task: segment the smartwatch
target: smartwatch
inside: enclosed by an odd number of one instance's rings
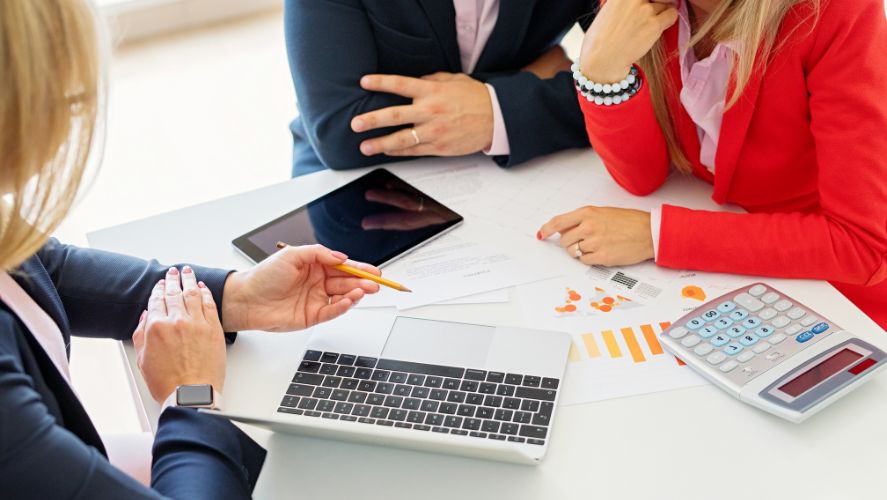
[[[211,384],[193,384],[178,386],[176,390],[176,406],[185,407],[197,408],[218,409],[220,405],[218,403],[215,392]]]

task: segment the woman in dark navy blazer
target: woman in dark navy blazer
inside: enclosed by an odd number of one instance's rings
[[[180,265],[169,267],[120,255],[63,245],[47,238],[71,207],[97,130],[101,76],[96,53],[94,14],[85,0],[9,0],[0,3],[0,125],[0,415],[0,498],[13,499],[249,498],[264,460],[265,451],[228,421],[183,406],[174,396],[179,388],[213,391],[213,406],[220,406],[225,374],[225,333],[244,329],[288,331],[307,327],[343,314],[365,294],[377,291],[376,284],[337,273],[331,266],[346,261],[346,256],[319,246],[284,249],[249,271],[237,272]],[[133,341],[139,354],[139,366],[155,400],[164,403],[154,443],[150,489],[109,463],[103,443],[69,383],[67,359],[71,334]]]

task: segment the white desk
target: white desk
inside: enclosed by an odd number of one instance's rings
[[[790,424],[734,400],[710,385],[559,409],[546,462],[536,468],[270,433],[248,426],[243,427],[270,452],[255,492],[256,498],[296,498],[463,499],[486,498],[531,499],[601,498],[688,499],[812,498],[831,499],[884,497],[884,487],[875,483],[887,464],[887,373],[874,380],[802,425]],[[212,266],[242,268],[249,264],[232,249],[229,240],[363,173],[362,171],[322,173],[89,234],[91,246],[169,262],[188,261]],[[307,335],[243,332],[229,351],[226,404],[232,411],[245,411],[279,397],[279,383],[261,384],[256,381],[291,378]],[[850,330],[872,329],[874,324],[826,282],[766,280]],[[520,293],[507,304],[432,306],[409,311],[411,316],[502,324],[521,324]],[[131,346],[127,346],[128,359],[134,371],[149,421],[156,420],[157,408],[136,371]],[[570,151],[555,156],[560,161],[582,165],[596,164],[594,152]],[[709,187],[701,184],[683,186],[687,196],[704,196]],[[281,358],[281,353],[289,353],[287,362],[267,363]],[[409,168],[424,168],[431,162],[421,161]]]

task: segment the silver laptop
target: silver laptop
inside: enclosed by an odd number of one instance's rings
[[[281,390],[265,418],[225,412],[220,414],[233,420],[256,424],[278,431],[513,462],[535,464],[544,458],[552,433],[552,427],[571,339],[565,333],[398,317],[387,321],[336,321],[328,326],[316,327],[301,358],[293,361],[291,380],[281,382]]]

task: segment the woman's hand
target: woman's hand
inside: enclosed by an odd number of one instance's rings
[[[367,293],[375,293],[380,289],[376,283],[335,270],[332,266],[345,263],[348,256],[318,245],[296,247],[286,246],[248,271],[233,273],[226,282],[222,307],[225,331],[256,330],[281,332],[303,329],[339,316],[347,311]],[[367,264],[347,262],[351,265],[378,275],[381,271]]]
[[[419,78],[396,75],[367,75],[360,79],[361,88],[369,91],[396,94],[413,99],[411,104],[384,108],[357,116],[350,122],[353,132],[363,132],[379,128],[412,124],[412,128],[402,129],[386,136],[362,141],[360,151],[367,156],[382,154],[393,156],[460,156],[474,153],[490,147],[493,136],[493,117],[492,104],[489,93],[485,85],[465,74],[441,72]]]
[[[607,83],[618,82],[627,76],[632,65],[644,56],[661,36],[663,32],[675,22],[678,16],[673,0],[609,0],[602,7],[586,33],[581,51],[580,64],[583,75],[596,82]]]
[[[142,315],[132,338],[138,357],[138,365],[153,398],[159,403],[165,401],[179,385],[198,384],[211,384],[216,392],[222,393],[225,378],[226,362],[225,339],[215,303],[211,293],[202,282],[198,282],[192,269],[186,266],[181,273],[173,267],[169,270],[165,279],[156,284],[149,299],[148,308]]]
[[[588,206],[554,217],[540,229],[536,236],[541,240],[546,239],[555,233],[560,233],[560,244],[571,257],[578,258],[585,264],[612,266],[636,264],[654,257],[649,213],[640,210],[606,207]]]

